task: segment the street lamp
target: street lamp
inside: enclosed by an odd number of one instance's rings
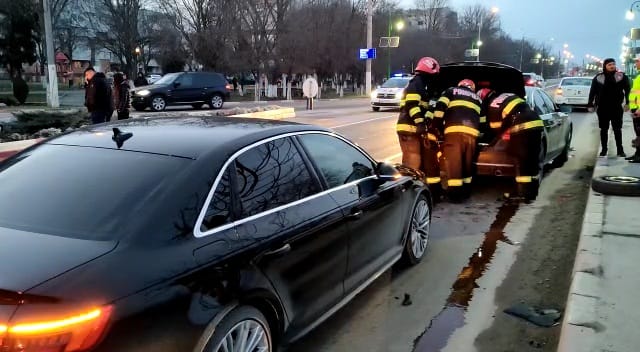
[[[632,20],[635,18],[635,13],[634,15],[633,9],[634,5],[636,5],[640,3],[640,1],[634,1],[631,5],[628,11],[626,12],[625,17],[626,19],[631,21]]]
[[[139,68],[140,62],[140,57],[141,51],[140,47],[136,47],[134,50],[136,57],[136,69],[139,73],[140,69],[140,66]],[[137,75],[137,72],[136,73]]]
[[[479,61],[480,55],[480,46],[483,44],[481,40],[481,31],[483,23],[483,16],[480,16],[479,20],[478,33],[478,37],[476,42],[477,46],[478,54],[475,61]],[[499,8],[494,6],[493,6],[490,11],[491,11],[491,16],[492,16],[499,12]]]
[[[405,28],[404,27],[405,23],[401,20],[398,20],[395,24],[395,26],[392,26],[391,19],[389,18],[388,34],[389,40],[387,51],[388,53],[388,64],[387,77],[391,79],[391,68],[390,70],[391,62],[391,47],[392,49],[391,42],[391,36],[393,27],[395,27],[396,31],[400,31]],[[398,46],[399,44],[399,37],[398,39]]]

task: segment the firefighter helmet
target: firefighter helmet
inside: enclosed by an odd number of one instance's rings
[[[472,80],[468,79],[463,79],[458,83],[458,87],[466,87],[470,89],[475,92],[475,84]]]
[[[477,94],[481,100],[485,100],[493,91],[492,89],[488,88],[483,88],[479,90],[478,90]]]
[[[424,57],[419,60],[419,61],[415,69],[416,72],[422,72],[428,74],[434,74],[439,73],[440,67],[438,61],[430,57]]]

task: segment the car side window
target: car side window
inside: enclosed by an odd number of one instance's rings
[[[192,87],[193,85],[193,75],[189,74],[184,74],[180,76],[175,82],[180,83],[180,88],[185,88]]]
[[[206,231],[232,222],[232,200],[231,193],[230,172],[228,167],[224,172],[217,186],[214,194],[210,202],[204,217],[201,227],[201,231]]]
[[[540,115],[549,113],[546,108],[543,100],[539,92],[535,91],[533,93],[534,111]]]
[[[373,175],[373,164],[371,160],[356,148],[341,139],[332,136],[321,134],[307,134],[299,136],[301,142],[326,180],[329,187],[331,188]]]
[[[545,93],[543,92],[539,92],[539,94],[542,98],[545,106],[548,111],[548,113],[552,113],[556,111],[556,108],[553,102],[549,96]]]
[[[313,177],[295,146],[290,138],[281,138],[254,147],[240,155],[236,160],[235,166],[238,197],[241,205],[241,216],[246,217],[260,213],[304,198],[320,191],[319,185]]]

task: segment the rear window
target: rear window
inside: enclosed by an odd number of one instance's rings
[[[408,83],[409,83],[409,79],[405,78],[390,78],[390,79],[384,82],[381,86],[383,88],[405,88]]]
[[[561,83],[561,86],[590,86],[591,84],[591,79],[587,78],[572,78],[568,79],[563,79]]]
[[[186,159],[153,154],[98,148],[51,145],[44,145],[16,160],[0,164],[0,226],[19,230],[91,240],[115,240],[121,236],[130,217],[136,217],[136,212],[144,207],[149,196],[167,186],[162,183],[168,181],[191,161]]]

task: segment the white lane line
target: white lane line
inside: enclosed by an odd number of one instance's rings
[[[398,153],[383,159],[385,162],[389,162],[390,161],[401,157],[402,155],[402,153]]]
[[[386,119],[394,117],[392,114],[391,116],[381,117],[371,119],[355,122],[350,123],[341,125],[334,126],[328,128],[335,129],[350,126],[365,123],[375,121],[383,119]]]

